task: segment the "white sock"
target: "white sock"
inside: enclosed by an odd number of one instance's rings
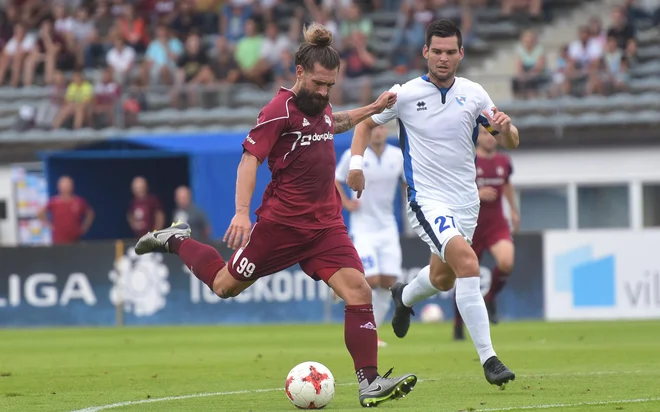
[[[376,327],[379,328],[385,323],[385,319],[390,308],[392,300],[390,290],[379,287],[375,287],[372,291],[373,311],[376,324]]]
[[[488,315],[484,300],[480,290],[480,278],[478,277],[460,278],[456,279],[455,290],[457,306],[471,337],[480,358],[482,366],[489,357],[497,356],[492,346],[490,334],[490,328]]]
[[[438,293],[440,291],[432,285],[430,278],[430,267],[428,265],[421,269],[416,278],[403,288],[402,299],[405,306],[410,307],[417,303]]]

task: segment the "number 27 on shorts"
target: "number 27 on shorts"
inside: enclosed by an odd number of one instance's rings
[[[456,228],[455,222],[453,216],[438,216],[435,220],[435,224],[439,224],[439,232],[441,233],[446,230],[450,228]]]

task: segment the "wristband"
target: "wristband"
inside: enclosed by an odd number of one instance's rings
[[[355,155],[351,157],[349,164],[349,170],[362,170],[363,162],[363,156],[357,155]]]

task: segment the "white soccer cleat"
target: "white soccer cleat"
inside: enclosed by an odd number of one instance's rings
[[[182,239],[189,238],[191,235],[191,230],[189,225],[180,221],[172,224],[172,226],[168,228],[147,233],[139,239],[135,247],[135,251],[137,255],[142,255],[147,253],[156,252],[169,253],[169,248],[167,243],[170,238],[176,236]]]

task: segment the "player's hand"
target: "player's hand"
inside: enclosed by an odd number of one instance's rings
[[[344,207],[347,211],[352,212],[353,212],[358,209],[360,202],[354,199],[350,199],[345,202]]]
[[[383,112],[387,108],[391,108],[396,102],[397,98],[397,94],[387,91],[382,93],[379,97],[372,105],[376,114]]]
[[[360,198],[362,192],[365,188],[365,178],[362,170],[355,169],[349,171],[346,182],[349,187],[353,190],[357,192],[357,198]]]
[[[490,202],[490,201],[494,201],[497,197],[498,193],[496,189],[492,187],[488,186],[486,186],[479,189],[479,196],[480,200]]]
[[[247,244],[252,226],[249,216],[247,214],[237,213],[232,219],[229,227],[222,240],[227,243],[228,247],[235,249],[243,247]]]
[[[489,112],[485,110],[482,112],[488,121],[491,126],[497,131],[501,133],[508,134],[511,129],[511,121],[510,117],[503,112],[498,111],[497,107],[492,107],[493,116],[491,116]]]
[[[513,228],[513,233],[518,233],[520,228],[520,216],[518,211],[513,210],[512,212],[511,210],[511,221]]]

